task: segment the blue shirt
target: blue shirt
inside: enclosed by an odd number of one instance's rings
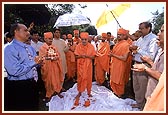
[[[37,66],[34,60],[31,60],[30,60],[27,52],[25,48],[25,46],[27,46],[29,51],[32,56],[33,59],[34,59],[35,55],[36,57],[36,52],[32,46],[26,44],[15,39],[12,42],[7,45],[4,49],[4,65],[6,70],[8,74],[7,76],[9,80],[25,80],[33,78],[33,70],[32,68],[36,66]]]
[[[141,62],[143,61],[139,58],[142,56],[149,56],[153,61],[155,58],[159,48],[156,42],[157,40],[157,36],[155,34],[151,33],[149,33],[149,34],[143,37],[140,37],[135,43],[135,45],[139,47],[140,48],[136,54],[134,54],[134,60],[140,62]]]

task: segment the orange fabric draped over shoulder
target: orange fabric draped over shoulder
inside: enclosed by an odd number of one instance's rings
[[[81,38],[77,38],[73,37],[73,41],[76,45],[77,44],[81,43]]]
[[[80,58],[78,59],[77,60],[77,88],[79,92],[81,92],[85,91],[86,88],[87,90],[89,95],[91,93],[92,81],[92,59],[88,58]],[[76,54],[74,55],[80,55],[95,56],[96,54],[94,47],[89,43],[88,42],[86,46],[85,46],[80,43],[80,44],[77,45],[74,53]]]
[[[101,42],[98,46],[98,48],[95,59],[95,75],[96,81],[100,84],[102,84],[105,80],[105,72],[109,73],[109,69],[110,57],[108,55],[110,51],[110,47],[109,43],[105,42]]]
[[[58,92],[60,92],[62,88],[63,78],[62,67],[61,62],[61,58],[57,59],[59,60],[50,61],[52,60],[44,60],[44,64],[41,67],[42,80],[43,80],[45,85],[46,91],[46,97],[49,97],[50,98],[54,92],[60,93]],[[40,48],[39,52],[39,56],[43,57],[47,56],[47,50],[49,47],[45,42]],[[56,53],[57,53],[59,57],[60,56],[58,51],[57,48],[52,45],[49,46],[53,48],[54,48]]]
[[[166,71],[165,69],[159,79],[159,81],[156,87],[150,97],[147,98],[147,101],[143,110],[144,111],[164,111],[167,109],[165,108],[164,107],[164,103],[166,103],[165,99],[164,101],[164,96],[166,96],[165,93],[167,93],[163,91],[166,91],[163,89],[167,87],[165,87],[166,85],[164,83],[166,76]]]
[[[110,83],[111,87],[115,94],[120,95],[124,94],[125,80],[126,82],[125,78],[126,80],[125,76],[125,72],[127,67],[125,66],[127,65],[126,61],[123,61],[114,57],[111,58],[110,73]],[[127,41],[126,40],[122,40],[113,47],[112,53],[119,56],[122,56],[128,53],[129,53],[129,45]]]
[[[77,64],[77,62],[76,61],[74,52],[76,47],[76,44],[73,44],[73,45],[69,47],[69,51],[65,53],[66,55],[67,69],[67,78],[69,79],[75,77],[76,73],[77,66],[76,68]]]

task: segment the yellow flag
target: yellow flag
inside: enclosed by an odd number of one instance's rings
[[[114,15],[116,18],[120,16],[123,12],[129,8],[130,8],[131,5],[129,4],[120,4],[120,5],[115,8],[116,9],[110,10],[105,10],[101,15],[97,21],[96,27],[98,28],[102,26],[115,19],[112,14],[113,12]],[[111,10],[112,12],[111,14]]]

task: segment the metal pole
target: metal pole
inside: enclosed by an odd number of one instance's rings
[[[110,11],[111,13],[114,18],[121,29],[121,26],[116,18],[111,10]],[[108,7],[107,3],[106,6]]]

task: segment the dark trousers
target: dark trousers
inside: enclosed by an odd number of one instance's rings
[[[41,67],[39,66],[37,67],[38,77],[37,86],[38,92],[44,92],[45,94],[45,88],[44,83],[42,79],[41,71]]]
[[[38,99],[37,84],[33,79],[29,80],[25,80],[13,81],[9,80],[6,78],[5,77],[4,86],[4,110],[7,111],[37,111],[38,109]]]

